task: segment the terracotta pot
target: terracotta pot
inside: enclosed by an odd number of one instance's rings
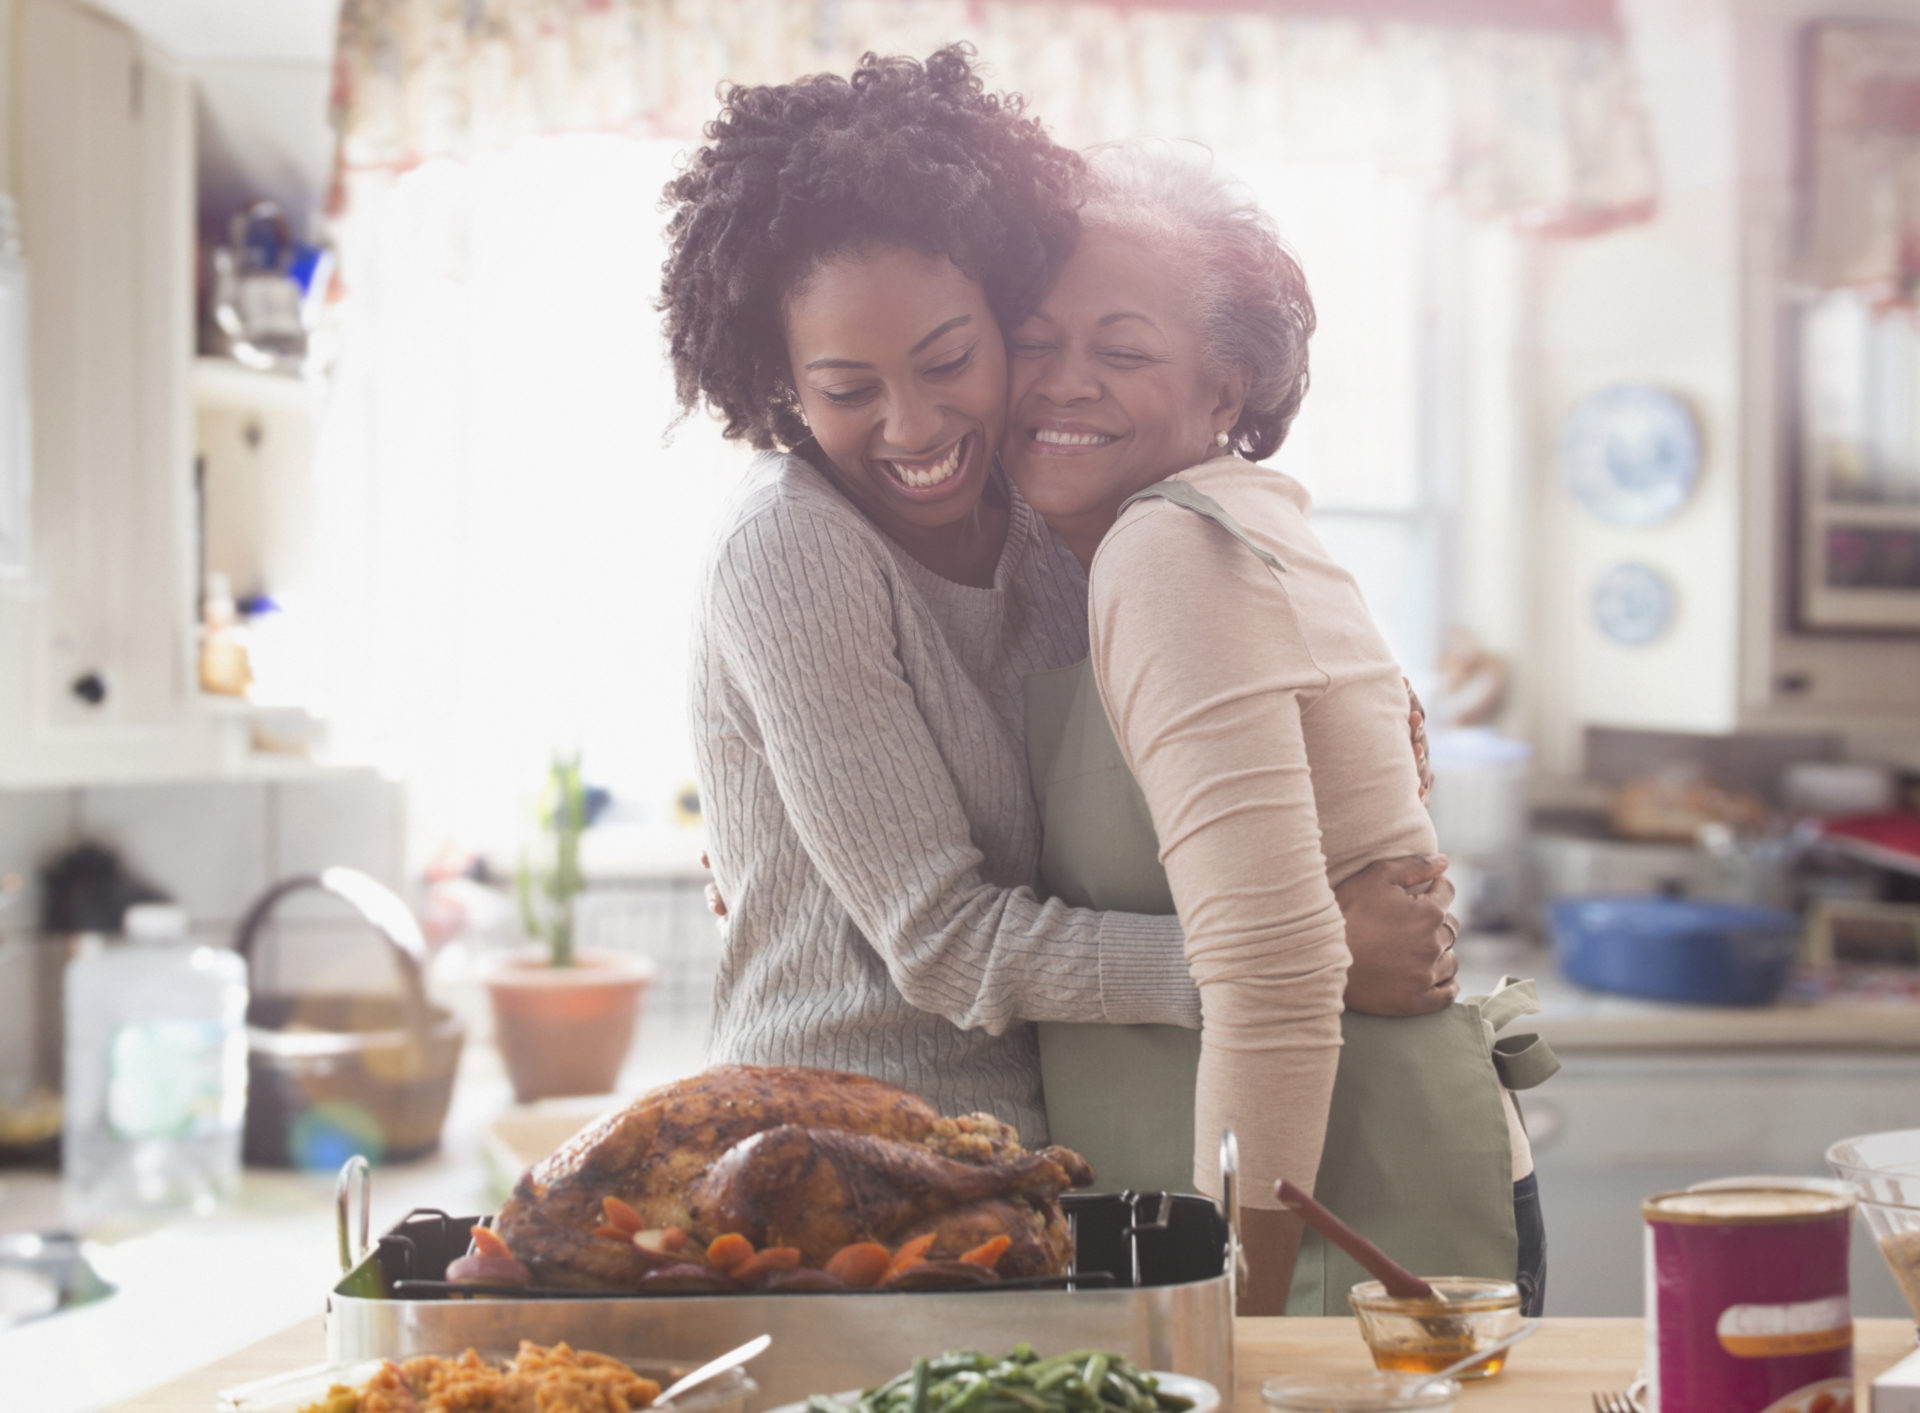
[[[505,959],[487,979],[497,1039],[517,1099],[524,1103],[545,1097],[611,1093],[631,1044],[640,997],[655,975],[655,965],[645,957],[605,954],[580,954],[570,968],[550,967],[545,950],[530,950]]]

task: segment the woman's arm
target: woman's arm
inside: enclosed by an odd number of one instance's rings
[[[746,699],[740,727],[770,764],[783,808],[813,865],[884,963],[894,984],[910,1003],[962,1026],[998,1033],[1021,1019],[1198,1025],[1199,1000],[1181,957],[1177,919],[1072,908],[987,881],[954,780],[900,663],[888,582],[857,530],[804,508],[775,507],[755,518],[722,547],[711,572],[704,609],[713,637]]]
[[[1286,1176],[1310,1191],[1318,1166],[1340,1045],[1340,1019],[1348,959],[1342,916],[1328,880],[1301,721],[1327,680],[1310,658],[1278,578],[1204,518],[1160,502],[1132,510],[1105,540],[1092,565],[1091,613],[1094,667],[1116,734],[1151,808],[1202,1006],[1203,1044],[1196,1107],[1196,1183],[1217,1193],[1216,1151],[1223,1126],[1237,1130],[1244,1170],[1251,1286],[1242,1310],[1275,1311],[1283,1304],[1298,1229],[1272,1196],[1275,1180]]]

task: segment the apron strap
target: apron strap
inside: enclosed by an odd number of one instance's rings
[[[1504,975],[1492,994],[1472,999],[1487,1030],[1494,1065],[1505,1088],[1515,1091],[1532,1088],[1550,1079],[1562,1066],[1545,1038],[1533,1033],[1495,1038],[1509,1023],[1523,1016],[1536,1014],[1541,1010],[1535,982]]]
[[[1253,552],[1261,561],[1277,572],[1284,572],[1284,566],[1276,555],[1254,541],[1234,516],[1216,501],[1189,483],[1170,476],[1129,496],[1120,507],[1121,512],[1136,501],[1151,498],[1164,498],[1211,520]]]

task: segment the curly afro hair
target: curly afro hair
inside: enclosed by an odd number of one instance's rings
[[[689,412],[704,401],[722,416],[725,434],[761,449],[796,446],[808,436],[792,384],[781,314],[784,297],[822,260],[865,245],[896,244],[946,258],[983,287],[989,306],[1005,329],[1022,320],[1074,243],[1083,167],[1078,155],[1052,141],[1016,95],[987,94],[966,45],[949,45],[921,61],[866,54],[850,78],[820,74],[782,85],[722,88],[722,113],[704,130],[707,141],[665,190],[670,242],[660,297],[680,406]]]

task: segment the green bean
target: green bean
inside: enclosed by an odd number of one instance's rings
[[[1183,1396],[1156,1391],[1155,1397],[1158,1408],[1165,1413],[1186,1413],[1194,1407],[1194,1400]]]
[[[908,1407],[908,1413],[928,1413],[928,1401],[930,1370],[929,1361],[923,1357],[919,1357],[914,1360],[912,1369],[911,1392]]]

